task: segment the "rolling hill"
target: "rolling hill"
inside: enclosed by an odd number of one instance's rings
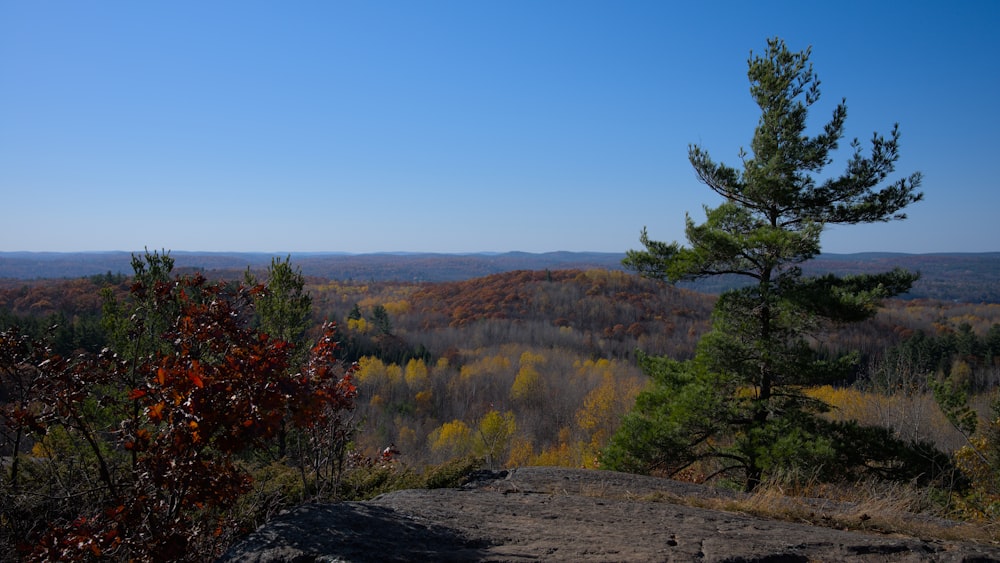
[[[562,252],[540,253],[508,252],[467,254],[406,253],[349,254],[337,253],[301,253],[292,255],[293,262],[308,276],[331,280],[429,282],[459,281],[516,270],[621,269],[622,253]],[[1000,252],[976,253],[901,254],[893,253],[824,254],[804,266],[809,273],[835,273],[840,274],[874,272],[900,267],[921,272],[922,277],[907,297],[976,303],[1000,303]],[[0,252],[0,279],[21,279],[72,278],[111,273],[131,273],[129,252],[54,253]],[[178,271],[193,270],[212,271],[226,277],[240,274],[248,267],[255,270],[265,268],[275,255],[264,253],[221,253],[172,251]],[[716,280],[711,283],[685,284],[681,286],[705,292],[716,293],[734,284],[737,280]]]

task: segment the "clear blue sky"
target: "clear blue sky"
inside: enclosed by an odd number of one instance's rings
[[[821,126],[842,96],[848,100],[847,138],[867,139],[899,122],[903,137],[898,173],[924,172],[926,200],[910,208],[908,221],[830,230],[824,235],[824,252],[1000,251],[1000,33],[1000,2],[760,2],[635,2],[568,0],[424,1],[36,2],[0,0],[0,250],[62,251],[143,249],[288,252],[323,251],[623,251],[636,247],[644,224],[656,240],[682,240],[685,211],[702,220],[701,205],[717,203],[686,162],[688,143],[702,143],[716,160],[736,165],[739,148],[748,144],[759,113],[749,96],[745,65],[750,51],[762,52],[769,36],[782,36],[794,50],[811,45],[824,96],[811,112],[814,126]]]

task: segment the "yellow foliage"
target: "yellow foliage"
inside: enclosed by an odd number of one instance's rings
[[[539,372],[530,364],[522,365],[512,385],[510,393],[512,399],[516,401],[526,400],[534,397],[538,397],[542,390],[541,378]]]
[[[584,399],[583,407],[577,411],[576,416],[577,422],[581,429],[589,431],[595,430],[599,426],[604,425],[611,414],[615,405],[615,388],[613,375],[606,374],[601,385],[588,393]]]
[[[864,426],[879,426],[891,429],[904,439],[926,440],[936,443],[946,451],[957,448],[956,440],[959,436],[938,406],[930,393],[916,394],[897,393],[890,395],[860,391],[853,388],[838,388],[826,386],[805,389],[804,393],[808,396],[822,401],[831,407],[831,411],[824,416],[830,420],[843,421],[855,421]]]
[[[516,467],[529,465],[531,460],[534,456],[534,449],[530,440],[516,436],[512,441],[508,458],[506,463],[507,467]]]
[[[418,411],[425,413],[430,412],[433,408],[433,393],[429,390],[417,392],[414,398]]]
[[[529,351],[524,351],[521,355],[519,361],[520,366],[532,366],[544,363],[545,359],[543,355]]]
[[[407,363],[405,371],[405,379],[407,384],[410,389],[424,389],[427,385],[429,381],[429,371],[425,363],[422,359],[414,358]]]
[[[478,453],[485,454],[491,465],[495,464],[496,460],[500,459],[509,446],[516,429],[516,425],[514,413],[510,411],[501,414],[498,410],[491,410],[480,420],[478,428],[481,441],[482,449],[477,448]]]
[[[873,407],[877,407],[888,398],[882,395],[867,393],[851,388],[840,387],[836,388],[829,385],[812,388],[804,390],[807,396],[821,401],[834,408],[831,418],[838,420],[850,420],[865,421]]]
[[[584,467],[596,467],[596,452],[592,451],[587,445],[581,442],[573,442],[571,428],[564,427],[559,430],[558,444],[554,445],[531,458],[528,465],[541,466]]]
[[[502,373],[510,368],[510,360],[505,356],[499,355],[484,357],[473,362],[461,366],[460,375],[461,379],[468,379],[483,374],[495,374]]]
[[[347,319],[347,327],[348,331],[354,332],[362,334],[366,334],[370,332],[373,326],[364,318],[360,318],[356,319]]]
[[[433,451],[438,453],[442,453],[446,452],[455,457],[468,455],[473,452],[474,444],[474,440],[472,431],[462,420],[453,420],[452,422],[446,423],[431,433],[429,437],[430,446]]]
[[[984,479],[995,479],[1000,476],[994,476],[989,465],[983,458],[980,452],[986,451],[988,444],[987,439],[983,436],[974,436],[969,441],[969,445],[963,447],[956,452],[955,457],[956,464],[961,471],[975,481],[980,481]]]
[[[569,467],[576,466],[573,462],[573,456],[568,445],[563,442],[558,445],[550,448],[540,453],[531,460],[530,465],[539,466],[554,466]]]
[[[578,361],[574,362],[574,366],[578,376],[602,375],[602,376],[613,371],[614,364],[607,359],[602,358],[597,360],[588,359],[582,363]]]
[[[511,437],[516,430],[516,425],[514,413],[510,411],[502,413],[494,409],[488,412],[479,422],[479,431],[484,441],[492,442],[498,440],[502,441]]]
[[[566,427],[561,427],[558,436],[559,443],[569,443],[572,433],[570,428]]]
[[[43,441],[38,441],[32,446],[31,455],[38,458],[45,458],[49,457],[49,452],[45,447]]]
[[[394,384],[399,382],[403,380],[403,373],[402,368],[397,364],[393,363],[386,366],[386,375],[389,381]]]
[[[579,466],[588,469],[599,469],[600,465],[599,454],[606,444],[606,439],[598,444],[595,440],[588,444],[583,444],[582,442],[578,444],[579,456]]]
[[[956,499],[959,510],[967,517],[996,525],[1000,520],[1000,472],[997,467],[996,452],[998,445],[995,441],[1000,425],[1000,419],[986,421],[989,428],[984,435],[981,429],[979,434],[969,439],[968,444],[957,451],[954,455],[955,464],[971,482],[970,491]]]
[[[410,302],[404,299],[404,300],[389,301],[383,304],[383,306],[389,315],[397,315],[409,312],[410,308]]]
[[[385,364],[379,359],[371,356],[366,356],[358,359],[358,368],[353,377],[360,383],[373,383],[378,381],[387,377],[386,368]]]
[[[601,384],[593,389],[584,397],[583,404],[576,412],[576,424],[589,438],[589,442],[582,445],[585,451],[581,452],[582,464],[587,467],[596,465],[596,453],[606,445],[622,416],[632,405],[642,386],[638,379],[634,377],[625,378],[620,375],[616,376],[610,368],[603,373]]]
[[[478,374],[475,364],[465,364],[461,366],[459,374],[460,379],[466,380],[470,379]]]
[[[367,284],[359,285],[348,283],[343,283],[335,281],[331,281],[326,283],[321,283],[309,286],[317,293],[322,294],[334,294],[343,301],[347,301],[347,297],[366,294],[370,288]]]
[[[834,420],[853,420],[866,425],[886,425],[886,419],[887,413],[908,411],[914,408],[912,403],[917,400],[926,399],[921,397],[908,397],[900,395],[887,396],[882,394],[865,392],[852,388],[825,386],[804,389],[805,394],[810,397],[821,401],[832,407],[832,412],[827,416]],[[931,422],[940,423],[933,414],[939,414],[935,412],[931,415]]]

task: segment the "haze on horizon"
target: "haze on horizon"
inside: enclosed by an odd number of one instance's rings
[[[824,97],[811,110],[811,123],[821,127],[840,98],[848,100],[847,134],[830,173],[841,171],[852,137],[865,142],[899,122],[903,139],[897,174],[923,171],[925,200],[909,208],[907,221],[827,230],[823,252],[986,252],[1000,250],[999,195],[992,161],[1000,151],[1000,115],[995,102],[1000,72],[1000,3],[990,1],[881,3],[730,2],[676,6],[663,2],[404,2],[194,3],[27,3],[0,0],[0,186],[8,212],[0,227],[0,251],[70,251],[143,250],[263,252],[621,252],[637,247],[643,225],[655,240],[682,240],[685,212],[700,221],[704,204],[717,204],[686,162],[688,143],[702,144],[716,159],[735,166],[760,114],[748,95],[747,54],[763,51],[768,37],[781,36],[794,50],[810,47]]]

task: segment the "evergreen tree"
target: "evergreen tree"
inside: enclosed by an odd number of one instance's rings
[[[700,180],[724,200],[715,208],[705,207],[707,219],[701,225],[686,217],[687,246],[651,240],[644,228],[640,239],[646,250],[629,252],[623,264],[643,275],[671,282],[717,276],[737,276],[748,283],[721,295],[714,310],[712,330],[699,343],[695,359],[685,362],[645,357],[641,363],[655,384],[641,396],[604,453],[604,466],[626,470],[676,472],[699,460],[714,459],[719,473],[741,477],[748,491],[754,489],[768,472],[794,467],[844,469],[838,466],[865,449],[860,442],[872,434],[848,425],[831,425],[817,416],[826,406],[801,392],[802,384],[836,380],[853,368],[854,356],[825,361],[812,349],[809,339],[827,324],[860,321],[873,315],[880,300],[908,291],[917,276],[902,270],[870,275],[806,277],[799,265],[820,254],[820,236],[825,227],[905,219],[902,209],[922,198],[919,173],[887,182],[899,156],[898,125],[886,137],[875,133],[868,156],[856,139],[852,143],[853,152],[841,176],[823,174],[843,134],[847,108],[843,100],[816,136],[806,135],[808,109],[820,99],[819,82],[809,62],[810,51],[792,52],[781,39],[771,39],[764,54],[749,58],[750,93],[762,112],[748,152],[741,150],[742,170],[714,162],[703,148],[692,144],[688,156]]]
[[[284,341],[292,346],[292,352],[287,372],[293,373],[301,369],[311,346],[306,340],[306,332],[310,324],[312,299],[305,289],[305,279],[299,268],[293,268],[289,255],[283,261],[273,257],[262,290],[254,293],[254,301],[259,331],[274,339]],[[281,422],[276,435],[276,457],[283,460],[289,452],[289,421],[287,416]],[[244,281],[251,286],[257,285],[257,281],[248,268]]]
[[[260,331],[272,337],[292,344],[295,348],[293,365],[302,360],[309,347],[305,335],[310,323],[312,298],[305,290],[305,279],[300,269],[292,266],[289,255],[283,261],[273,257],[268,269],[263,291],[256,294],[255,305]],[[248,270],[244,280],[250,285],[256,285],[258,280]]]
[[[352,308],[348,315],[347,320],[360,320],[363,316],[359,306],[356,302]]]
[[[133,387],[136,383],[135,368],[151,354],[157,351],[165,352],[169,346],[161,337],[180,310],[162,296],[177,290],[171,279],[175,261],[166,250],[150,253],[147,248],[142,256],[133,254],[131,258],[133,273],[130,293],[121,301],[116,298],[112,288],[108,287],[101,290],[102,302],[101,326],[104,330],[110,349],[130,362],[131,368],[127,383]]]
[[[383,305],[374,305],[370,319],[380,334],[384,335],[388,335],[392,333],[392,324],[387,311]]]

